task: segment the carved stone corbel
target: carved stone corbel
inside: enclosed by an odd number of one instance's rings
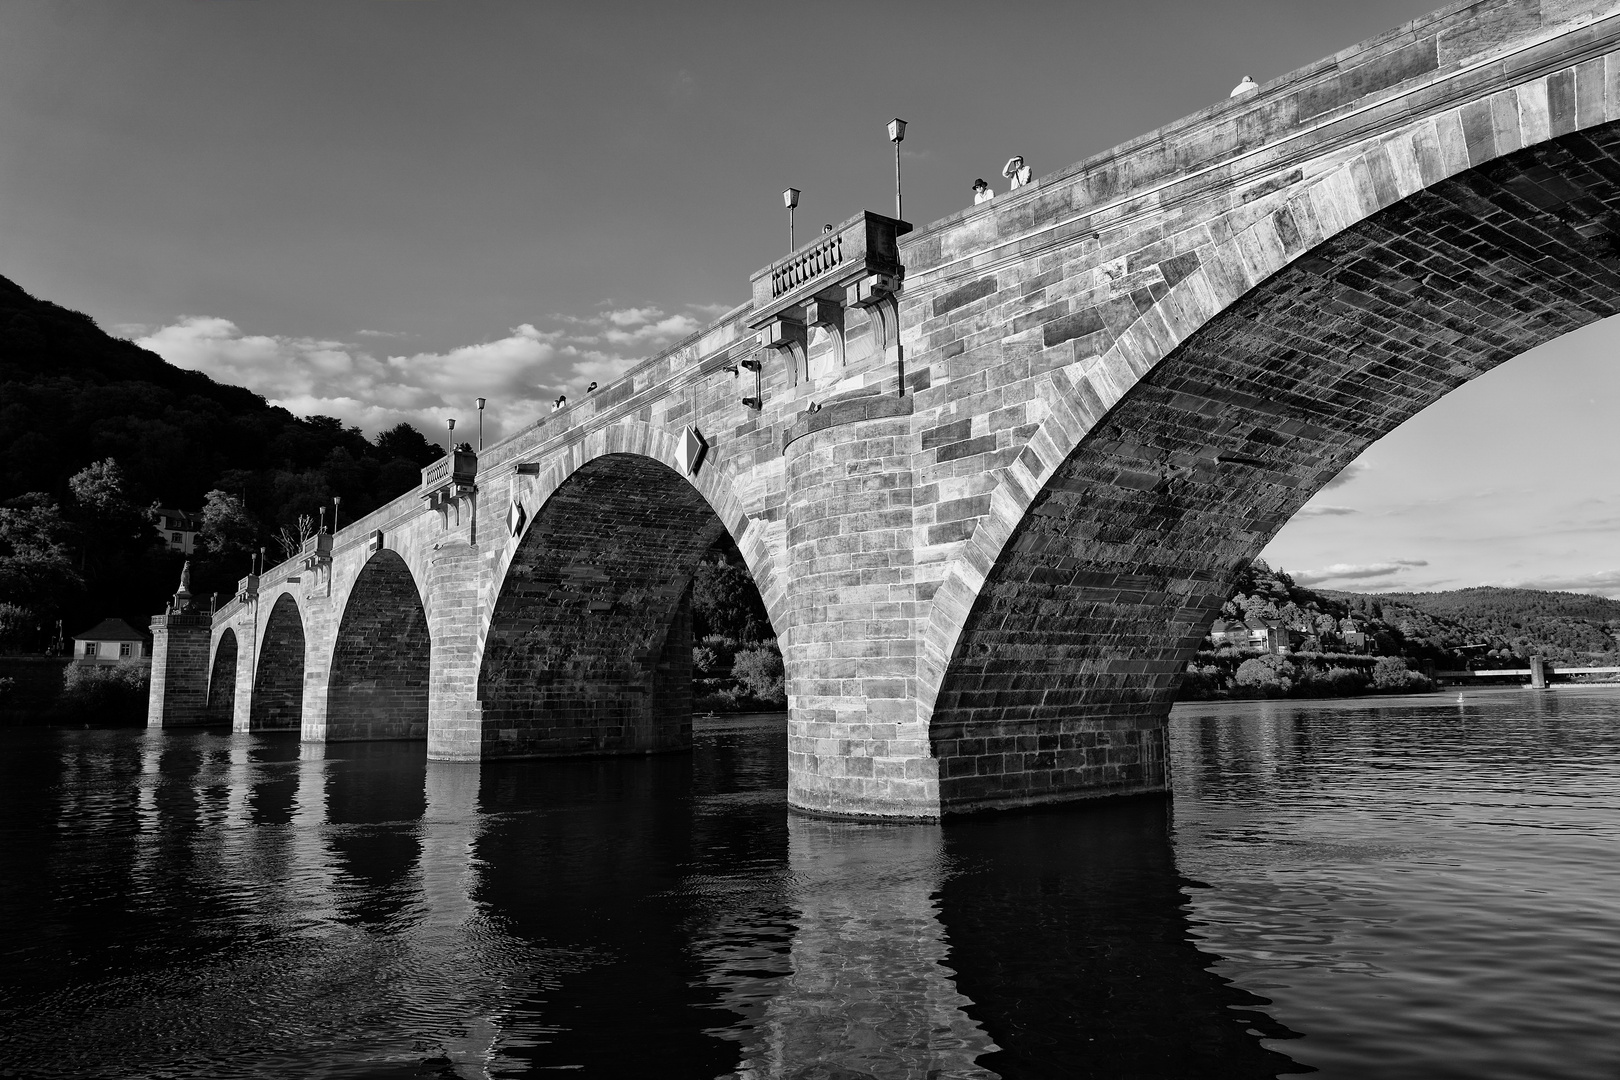
[[[762,347],[785,354],[789,361],[791,373],[790,385],[798,386],[802,378],[808,378],[807,357],[808,330],[805,322],[795,314],[783,312],[761,327],[759,339]]]
[[[805,307],[805,324],[807,328],[821,327],[827,331],[833,342],[836,366],[841,369],[846,365],[845,314],[842,300],[817,296],[808,301]],[[806,359],[806,373],[808,376],[808,363]]]

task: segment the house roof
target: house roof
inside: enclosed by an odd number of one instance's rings
[[[74,640],[87,641],[146,641],[146,635],[136,630],[125,621],[117,618],[109,618],[86,631],[74,635]]]

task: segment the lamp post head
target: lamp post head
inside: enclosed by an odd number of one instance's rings
[[[783,191],[784,207],[792,209],[798,205],[799,199],[801,193],[800,189],[789,187]]]
[[[903,140],[907,123],[898,117],[889,122],[887,128],[890,141],[897,143]]]
[[[453,431],[456,423],[455,419],[451,418],[446,419],[447,430]]]
[[[476,406],[480,411],[484,409],[486,404],[486,398],[482,397],[478,397],[476,400]]]

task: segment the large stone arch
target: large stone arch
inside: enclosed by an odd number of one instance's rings
[[[605,430],[546,472],[519,498],[532,506],[533,519],[505,554],[483,644],[477,691],[483,755],[532,756],[653,752],[684,747],[690,738],[691,635],[690,582],[699,559],[725,531],[737,540],[771,609],[769,557],[720,470],[700,468],[696,477],[679,472],[674,438],[648,425],[622,424]]]
[[[233,719],[238,665],[239,661],[237,637],[232,629],[228,627],[218,636],[210,669],[205,714],[207,722],[211,724],[230,724]]]
[[[787,598],[764,522],[748,516],[736,491],[736,473],[742,462],[715,462],[713,453],[707,454],[695,473],[688,472],[682,460],[680,435],[642,421],[626,420],[595,430],[547,460],[543,470],[529,479],[520,480],[513,490],[514,499],[530,516],[536,513],[564,483],[585,467],[605,456],[626,454],[653,459],[683,478],[700,494],[737,545],[760,592],[774,627],[780,632],[786,625]],[[520,545],[511,539],[497,556],[496,570],[484,602],[485,610],[493,610],[506,586],[506,577]]]
[[[335,637],[328,679],[325,740],[426,739],[431,645],[427,617],[417,584],[405,559],[391,549],[380,549],[367,561],[351,585]]]
[[[1519,353],[1620,310],[1620,128],[1609,120],[1620,113],[1600,58],[1398,128],[1309,183],[1288,191],[1243,229],[1209,226],[1208,235],[1228,238],[1194,250],[1158,295],[1129,296],[1139,315],[1112,334],[1098,317],[1106,348],[1049,376],[1043,397],[1048,417],[991,494],[990,507],[938,589],[923,643],[923,692],[944,809],[958,809],[1164,787],[1163,724],[1180,673],[1231,587],[1234,577],[1303,503],[1371,443],[1455,387]]]
[[[290,593],[282,592],[275,599],[260,634],[254,684],[249,707],[249,730],[301,730],[306,658],[306,636],[298,603]]]

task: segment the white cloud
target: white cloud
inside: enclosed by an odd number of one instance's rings
[[[1332,505],[1323,505],[1319,506],[1307,505],[1299,511],[1296,516],[1301,517],[1334,516],[1347,516],[1357,514],[1361,511],[1352,508]]]
[[[579,394],[592,381],[604,384],[701,327],[696,316],[648,306],[611,310],[587,317],[551,316],[546,321],[556,327],[548,330],[527,322],[492,340],[434,352],[385,355],[386,339],[406,335],[361,330],[355,336],[369,339],[366,345],[310,337],[248,334],[228,318],[190,315],[161,328],[130,326],[138,343],[178,366],[204,372],[221,382],[245,386],[298,415],[330,414],[373,434],[404,420],[433,436],[449,415],[466,422],[476,395],[492,399],[487,435],[500,436],[547,414],[557,393]]]
[[[1428,566],[1428,561],[1421,560],[1396,560],[1364,564],[1337,563],[1315,570],[1296,572],[1291,575],[1298,584],[1305,586],[1320,586],[1328,583],[1345,582],[1365,582],[1389,578],[1411,568]],[[1378,581],[1381,586],[1392,584],[1387,581]]]

